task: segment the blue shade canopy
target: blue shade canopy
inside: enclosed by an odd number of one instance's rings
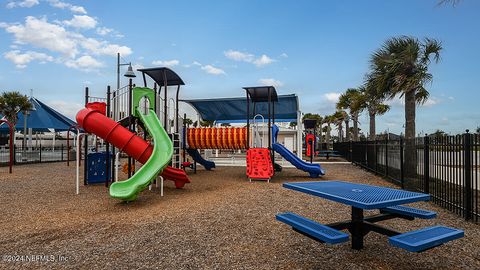
[[[204,121],[216,121],[219,123],[233,123],[246,122],[247,106],[247,102],[246,97],[238,97],[234,98],[199,99],[193,100],[180,100],[187,103],[194,107]],[[298,102],[298,97],[294,94],[290,95],[282,95],[278,96],[278,101],[274,102],[275,116],[275,122],[297,122]],[[266,119],[268,115],[268,103],[254,103],[250,102],[250,118],[257,114],[262,114]],[[254,111],[254,105],[255,107],[255,114]]]
[[[67,131],[69,127],[76,124],[76,123],[60,113],[33,97],[31,97],[30,100],[34,108],[27,117],[27,128],[32,128],[33,131],[42,132],[47,132],[51,129],[53,129],[57,132],[62,131]],[[18,112],[18,120],[15,128],[20,131],[24,129],[24,116],[23,112]],[[4,124],[0,126],[0,132],[3,133],[8,132],[8,126]],[[1,119],[4,116],[0,116]]]

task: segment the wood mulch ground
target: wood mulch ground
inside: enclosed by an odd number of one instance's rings
[[[211,171],[198,170],[198,174],[191,174],[192,183],[181,189],[175,189],[173,183],[166,182],[165,196],[161,198],[159,189],[142,192],[137,201],[126,204],[109,197],[107,189],[101,185],[81,187],[81,195],[74,195],[74,183],[75,167],[68,167],[63,163],[15,166],[13,175],[8,175],[6,167],[0,168],[0,269],[55,269],[59,268],[82,269],[315,269],[480,269],[480,225],[467,222],[453,214],[430,203],[420,203],[415,205],[439,212],[438,219],[413,221],[397,220],[384,221],[384,225],[403,231],[439,224],[456,227],[465,230],[465,238],[461,239],[422,253],[410,253],[389,245],[386,237],[373,233],[367,235],[364,249],[360,251],[352,250],[349,243],[334,245],[321,244],[296,233],[287,226],[275,220],[275,213],[290,211],[327,223],[348,219],[351,211],[347,206],[282,188],[281,183],[289,181],[309,181],[305,173],[292,168],[286,168],[275,176],[272,183],[258,182],[248,183],[243,167],[221,167]],[[350,164],[324,164],[328,174],[322,178],[390,186],[386,181]],[[8,262],[15,256],[51,256],[48,261],[37,257],[35,262]]]

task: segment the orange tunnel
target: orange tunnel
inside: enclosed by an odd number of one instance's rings
[[[241,128],[234,127],[222,128],[210,128],[188,128],[187,133],[187,141],[189,148],[194,149],[246,149],[247,127]]]

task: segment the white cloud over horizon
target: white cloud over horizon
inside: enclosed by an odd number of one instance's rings
[[[243,52],[231,49],[224,52],[225,57],[232,60],[242,62],[251,63],[257,66],[258,67],[262,67],[272,63],[276,61],[275,59],[271,58],[265,54],[263,54],[259,57],[258,58],[253,54],[247,52]]]
[[[226,73],[225,71],[219,68],[215,67],[211,65],[205,65],[200,68],[206,72],[206,73],[214,75],[225,75]]]
[[[55,59],[53,57],[46,54],[33,51],[27,51],[23,53],[22,54],[20,50],[14,50],[4,53],[4,57],[8,60],[9,60],[15,64],[17,68],[21,69],[26,67],[28,63],[29,63],[34,60],[39,60],[41,64],[42,63],[49,62],[53,61]]]
[[[258,83],[262,84],[262,85],[278,87],[282,87],[284,84],[284,83],[280,81],[273,78],[262,78],[264,79],[259,79]]]
[[[86,36],[77,32],[68,30],[61,24],[65,24],[76,28],[91,29],[97,24],[97,20],[91,17],[84,15],[74,15],[73,19],[69,21],[59,22],[49,22],[45,16],[39,17],[27,16],[24,23],[10,23],[0,22],[0,27],[13,36],[14,53],[4,54],[4,58],[16,64],[17,68],[25,68],[28,63],[35,60],[44,61],[50,59],[37,54],[27,53],[34,51],[21,52],[20,48],[27,46],[48,51],[40,53],[56,58],[56,63],[62,63],[71,68],[81,69],[89,71],[100,68],[104,66],[100,60],[92,58],[95,56],[115,56],[119,53],[126,57],[132,53],[132,49],[126,46],[111,43],[105,40],[101,40],[91,37]],[[86,63],[92,64],[88,67]],[[81,58],[76,56],[81,54]]]
[[[153,66],[154,65],[170,67],[176,66],[180,64],[180,61],[176,59],[171,59],[173,60],[167,60],[161,61],[163,60],[158,60],[152,61]]]
[[[84,29],[88,29],[95,28],[97,24],[97,20],[94,18],[87,15],[73,15],[73,17],[71,20],[67,20],[63,21],[63,24],[76,28]]]
[[[22,1],[12,1],[7,3],[6,8],[10,9],[13,8],[17,7],[30,8],[34,6],[39,4],[39,1],[37,0],[26,0]]]

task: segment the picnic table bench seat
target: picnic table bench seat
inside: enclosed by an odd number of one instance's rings
[[[458,229],[442,226],[433,226],[401,234],[395,236],[389,237],[389,241],[391,245],[401,248],[411,252],[421,252],[441,245],[447,242],[460,238],[464,237],[464,232]]]
[[[289,212],[277,214],[276,219],[290,226],[295,230],[316,240],[319,241],[331,244],[335,244],[345,242],[349,240],[349,235],[343,232],[317,222],[299,215]]]
[[[385,213],[392,213],[416,218],[427,219],[432,219],[436,217],[437,213],[432,211],[421,209],[410,207],[399,205],[395,206],[393,206],[380,209],[380,212]]]

